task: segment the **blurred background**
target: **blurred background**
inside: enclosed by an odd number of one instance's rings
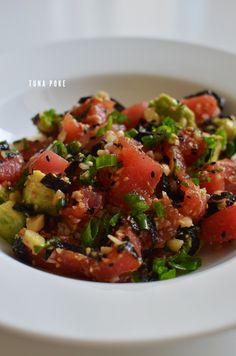
[[[236,52],[235,26],[236,0],[111,0],[0,0],[0,53],[42,44],[80,38],[112,36],[133,36],[167,38],[203,44]]]

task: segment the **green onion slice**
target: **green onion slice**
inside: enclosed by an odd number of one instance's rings
[[[130,192],[126,194],[124,199],[127,204],[129,205],[132,210],[134,215],[138,214],[136,213],[140,213],[144,212],[149,209],[149,207],[145,200],[143,196],[140,195],[135,192]]]
[[[97,219],[93,218],[92,218],[88,224],[86,226],[81,235],[81,241],[84,247],[91,247],[93,246],[99,231],[99,222]]]
[[[137,221],[140,228],[140,229],[145,230],[149,230],[149,227],[147,215],[143,213],[139,213],[141,214],[137,214],[135,217],[135,218]]]
[[[163,203],[160,201],[158,201],[153,204],[154,211],[155,209],[156,214],[159,218],[163,218],[165,214],[165,211]]]
[[[112,154],[108,155],[103,155],[96,158],[96,169],[98,170],[102,168],[108,167],[117,166],[117,156],[115,154]]]
[[[67,148],[66,147],[63,142],[62,142],[58,140],[56,141],[54,141],[51,147],[51,150],[55,153],[64,158],[66,158],[68,154]]]
[[[113,123],[113,119],[111,115],[108,118],[108,120],[105,126],[98,129],[97,133],[96,131],[96,136],[99,137],[103,136],[106,132],[112,128]]]
[[[130,129],[129,131],[125,132],[125,136],[131,138],[133,138],[137,136],[138,132],[135,128]]]

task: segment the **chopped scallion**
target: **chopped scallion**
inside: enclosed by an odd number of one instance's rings
[[[155,135],[150,135],[142,137],[142,139],[141,139],[145,147],[151,147],[155,146],[155,145],[157,142],[156,137],[153,136]]]
[[[70,154],[75,155],[79,153],[81,149],[81,143],[78,141],[73,141],[67,145],[67,149]]]
[[[97,133],[96,131],[96,136],[99,137],[103,136],[106,132],[112,128],[113,123],[113,119],[111,115],[108,118],[108,120],[105,126],[98,129]]]
[[[66,158],[68,154],[67,148],[66,147],[63,142],[59,141],[54,141],[51,147],[51,150],[55,153],[64,158]]]
[[[149,207],[144,198],[144,197],[134,192],[130,192],[126,194],[124,199],[127,204],[129,205],[132,210],[132,214],[136,215],[136,214],[144,212],[149,209]]]
[[[133,128],[129,130],[130,131],[125,132],[125,136],[131,138],[137,137],[136,136],[138,133],[139,132],[135,129]]]
[[[103,155],[96,158],[96,169],[100,169],[102,168],[116,166],[117,164],[117,156],[115,154],[112,154],[108,155]]]
[[[165,211],[163,203],[160,201],[158,201],[153,204],[154,211],[155,209],[156,214],[159,218],[163,218],[165,214]]]
[[[154,259],[153,264],[153,269],[154,275],[158,278],[156,279],[162,280],[176,277],[178,275],[185,273],[194,271],[201,266],[201,259],[198,257],[188,255],[188,248],[184,245],[181,249],[176,255],[165,258],[158,258]]]
[[[142,139],[143,144],[147,147],[152,147],[162,141],[171,139],[173,135],[177,134],[179,130],[179,127],[175,120],[169,117],[166,117],[159,126],[155,127],[154,126],[152,131],[153,131],[151,135],[145,136]]]
[[[93,167],[91,167],[87,170],[84,173],[80,174],[80,182],[85,185],[89,185],[92,184],[93,179],[97,171],[95,167],[91,166]]]
[[[216,135],[221,136],[221,143],[222,149],[225,149],[227,142],[227,134],[226,130],[222,128],[218,128],[216,131]]]
[[[37,123],[39,130],[46,134],[51,134],[54,130],[55,128],[58,124],[60,120],[60,118],[59,116],[54,109],[51,109],[49,110],[39,114],[39,119]]]
[[[109,222],[109,225],[113,227],[115,227],[117,224],[120,218],[120,213],[117,213],[113,215]]]
[[[227,158],[230,158],[235,154],[236,150],[235,143],[231,141],[227,143],[226,150],[226,154]]]
[[[88,224],[86,226],[81,235],[81,243],[82,243],[84,247],[92,247],[94,244],[99,231],[99,221],[96,219],[92,218]]]
[[[140,229],[145,230],[149,230],[149,227],[147,215],[143,213],[141,213],[136,215],[135,214],[135,219],[136,219],[140,228]]]
[[[199,185],[200,183],[200,179],[196,177],[192,177],[191,180],[195,185]]]
[[[130,121],[128,117],[120,112],[116,110],[114,111],[110,114],[110,117],[112,117],[113,121],[118,123],[119,124],[123,124],[124,122],[128,123]]]
[[[200,158],[195,162],[195,166],[198,167],[200,167],[207,163],[210,163],[215,151],[217,145],[217,141],[215,137],[211,136],[204,137],[204,139],[207,146],[204,152]]]

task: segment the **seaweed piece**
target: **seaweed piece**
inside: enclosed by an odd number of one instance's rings
[[[190,243],[190,247],[188,251],[187,250],[188,255],[193,256],[198,250],[200,246],[200,240],[199,236],[200,228],[197,226],[193,226],[189,227],[186,227],[178,228],[176,236],[177,239],[180,239],[186,241],[187,239]],[[189,240],[190,238],[190,242]]]
[[[67,182],[58,177],[55,176],[51,173],[46,174],[41,181],[42,184],[48,188],[49,188],[56,191],[60,189],[63,193],[67,193],[69,189],[70,185],[71,184]]]
[[[150,233],[153,246],[155,246],[156,243],[158,239],[158,233],[155,221],[154,220],[154,219],[150,216],[147,217],[149,230]]]
[[[18,180],[13,186],[15,190],[19,189],[23,189],[25,183],[29,174],[28,170],[24,170],[21,176]]]
[[[126,242],[118,246],[117,247],[117,251],[120,253],[125,250],[126,251],[127,251],[133,256],[136,258],[140,258],[139,257],[135,249],[134,248],[133,244],[128,240],[126,241],[124,241]]]
[[[175,176],[169,177],[171,176],[168,176],[163,173],[161,178],[156,188],[156,192],[160,194],[162,193],[162,191],[166,192],[168,196],[172,201],[174,207],[178,207],[183,203],[184,199],[184,193],[181,189],[181,183],[179,179]],[[173,183],[175,183],[176,184],[172,184],[170,182],[171,178]]]
[[[79,166],[80,161],[79,160],[75,160],[71,162],[69,166],[65,169],[65,173],[69,178],[73,177],[76,173],[77,170]]]
[[[50,256],[53,251],[57,248],[74,252],[81,253],[85,254],[84,248],[75,244],[69,243],[62,240],[61,239],[61,238],[56,236],[49,240],[48,241],[48,247],[46,247],[44,254],[44,259],[47,260]]]
[[[83,248],[80,246],[65,242],[61,243],[63,244],[63,249],[65,249],[71,251],[80,253],[84,253],[84,248]]]
[[[26,206],[25,204],[21,203],[16,203],[13,205],[13,209],[20,212],[24,213],[31,216],[37,215],[38,213],[34,211],[33,205],[28,205]]]
[[[124,110],[125,108],[125,106],[115,99],[113,98],[110,99],[114,102],[115,102],[114,109],[120,112]]]
[[[137,128],[136,126],[136,131],[137,129],[138,133],[135,137],[135,140],[142,142],[142,138],[146,136],[152,135],[152,125],[144,121],[144,123],[141,119]]]
[[[31,119],[33,123],[33,124],[37,126],[39,122],[40,118],[40,114],[38,113]]]
[[[222,209],[232,205],[236,202],[236,195],[230,192],[222,192],[218,194],[213,194],[208,201],[208,205],[207,214],[208,216],[213,214],[217,212]]]
[[[201,128],[202,130],[211,134],[214,134],[215,133],[217,128],[216,125],[212,120],[213,119],[208,119],[202,122],[204,123],[201,124]],[[226,118],[225,117],[225,115],[222,115],[222,117]],[[221,116],[220,114],[219,117],[221,117]]]
[[[91,108],[87,108],[86,110],[76,115],[75,113],[71,112],[71,114],[77,121],[81,121],[86,118],[87,115],[90,109]]]
[[[4,151],[9,150],[9,145],[7,141],[5,140],[6,141],[1,141],[0,144],[0,151]]]
[[[90,150],[91,155],[96,156],[97,154],[97,152],[99,149],[103,149],[105,142],[106,141],[101,140],[103,141],[101,141],[93,146],[92,147]]]
[[[139,234],[140,232],[141,231],[139,226],[137,222],[133,217],[130,216],[126,219],[128,220],[133,231],[135,233]]]
[[[8,158],[12,158],[18,156],[19,154],[19,152],[16,152],[10,151],[5,153],[5,156],[8,160]]]
[[[21,237],[17,236],[16,237],[13,243],[12,248],[12,249],[16,256],[18,258],[22,261],[28,264],[30,263],[30,257],[27,249],[23,242]]]
[[[79,104],[84,104],[82,103],[86,102],[86,100],[91,98],[92,97],[90,94],[89,96],[85,96],[81,97],[78,101]]]
[[[138,283],[141,282],[146,282],[155,281],[154,275],[152,269],[152,265],[151,263],[147,263],[144,261],[143,263],[137,271],[133,272],[132,277],[132,282]]]

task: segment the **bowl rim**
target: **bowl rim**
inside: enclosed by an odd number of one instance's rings
[[[46,340],[52,340],[60,342],[81,343],[85,345],[107,345],[111,344],[113,345],[130,344],[145,343],[166,342],[172,340],[178,340],[195,337],[203,335],[209,335],[220,331],[227,330],[236,326],[236,316],[234,319],[225,323],[222,322],[214,327],[212,326],[201,330],[188,332],[169,336],[166,334],[165,336],[140,339],[133,337],[122,340],[109,338],[109,340],[89,338],[84,339],[82,338],[65,336],[57,335],[40,332],[36,332],[26,328],[21,328],[15,325],[9,324],[0,320],[0,329],[2,328],[21,335],[26,335]],[[149,42],[149,46],[153,44],[157,44],[170,47],[173,46],[185,47],[185,49],[193,49],[197,51],[202,51],[206,54],[216,54],[226,57],[233,57],[235,60],[235,54],[221,49],[217,49],[204,45],[193,44],[186,41],[175,41],[168,39],[162,39],[143,37],[120,37],[107,37],[91,38],[75,39],[68,41],[60,41],[50,44],[46,44],[42,46],[34,46],[27,50],[26,49],[25,55],[34,52],[42,51],[43,52],[50,49],[66,46],[72,46],[89,43],[91,45],[94,43],[98,43],[107,45],[112,42],[130,44],[135,43],[133,42],[145,43]],[[180,278],[183,280],[187,278],[202,280],[204,276],[208,274],[216,276],[218,272],[227,271],[232,274],[233,266],[236,266],[236,258],[232,258],[221,265],[215,266],[208,270],[200,272],[200,277],[198,277],[198,273]],[[160,285],[160,283],[170,286],[173,284],[179,283],[179,280],[169,280],[171,281],[151,282],[156,285]],[[5,59],[13,54],[8,52],[7,54],[0,54],[0,64],[1,62],[1,57]],[[67,278],[59,276],[49,275],[56,279],[67,280],[69,279]],[[93,284],[97,286],[98,282],[93,282],[79,281],[85,284]],[[100,283],[98,284],[106,289],[109,288],[107,284]],[[47,278],[48,273],[40,271],[36,271],[43,275]],[[113,284],[110,288],[119,289],[121,288]],[[146,286],[146,283],[140,283],[139,288],[142,286]],[[16,57],[21,51],[14,51]],[[35,269],[31,269],[32,274],[34,274]],[[234,292],[236,296],[236,289],[234,285]],[[78,283],[78,280],[70,283],[73,284],[74,282]],[[4,255],[2,260],[6,260]]]

